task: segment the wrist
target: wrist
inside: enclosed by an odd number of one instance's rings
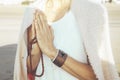
[[[49,52],[50,55],[47,56],[52,60],[54,59],[57,54],[58,50],[54,48],[55,49],[53,49],[50,51]]]
[[[61,50],[58,50],[56,57],[52,60],[53,63],[59,67],[63,66],[63,65],[66,60],[68,56],[66,53]]]

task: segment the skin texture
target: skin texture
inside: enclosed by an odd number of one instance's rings
[[[57,50],[53,44],[54,37],[52,28],[47,24],[46,15],[45,17],[44,13],[38,10],[36,10],[35,17],[33,23],[33,27],[34,27],[36,32],[35,33],[35,34],[37,38],[38,44],[42,52],[46,55],[51,59],[53,59],[57,54]],[[64,64],[61,68],[63,69],[70,74],[81,80],[97,80],[97,79],[91,66],[90,65],[79,62],[72,58],[73,57],[68,56]],[[33,54],[35,58],[35,56],[37,57],[34,59],[33,58],[33,62],[36,61],[36,58],[38,58],[38,56],[36,56],[37,55],[40,53],[35,53],[37,54]],[[29,63],[29,58],[28,61]]]
[[[72,0],[47,0],[46,5],[45,3],[45,7],[44,14],[45,14],[48,21],[50,22],[54,22],[60,19],[64,16],[66,12],[69,12],[67,11],[71,8],[70,7]]]
[[[40,61],[40,55],[41,53],[38,43],[34,43],[33,45],[32,43],[32,49],[31,53],[32,57],[32,70],[34,71],[37,66],[39,61]],[[35,28],[32,24],[32,28],[31,25],[28,29],[28,34],[29,32],[28,36],[29,36],[28,42],[30,43],[31,41],[35,36]],[[30,72],[30,56],[28,56],[27,59],[28,59],[27,62],[28,72]]]

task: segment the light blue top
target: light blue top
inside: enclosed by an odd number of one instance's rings
[[[60,49],[67,53],[68,55],[77,60],[84,63],[87,63],[87,58],[85,53],[84,50],[81,37],[80,34],[80,30],[79,32],[78,26],[76,22],[75,18],[71,11],[69,11],[63,18],[56,22],[55,22],[51,25],[54,31],[54,44],[57,49]],[[45,72],[43,76],[40,78],[36,77],[36,79],[34,80],[79,80],[77,79],[71,75],[60,68],[53,64],[51,60],[46,56],[44,54],[44,56]],[[40,64],[37,70],[37,74],[38,74],[42,71],[41,70]]]

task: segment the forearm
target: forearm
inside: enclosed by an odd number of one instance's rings
[[[36,68],[38,64],[39,63],[33,62],[36,61],[35,58],[35,56],[32,56],[32,62],[31,60],[32,64],[32,70],[31,69],[30,58],[30,56],[28,56],[27,59],[27,73],[28,71],[27,76],[28,80],[35,80],[35,75],[34,77],[33,72],[36,72],[35,71]],[[31,71],[32,71],[33,71],[32,73]],[[35,73],[34,73],[34,74],[35,74]]]
[[[40,60],[40,56],[38,55],[32,55],[31,58],[32,66],[32,70],[33,72],[36,68]],[[28,56],[27,59],[27,67],[29,73],[31,69],[30,59],[30,56]]]
[[[71,74],[73,74],[73,76],[77,77],[78,79],[82,79],[81,78],[85,80],[97,80],[95,75],[91,66],[87,64],[79,62],[72,58],[68,56],[63,66],[62,67],[63,69]]]
[[[72,75],[79,79],[88,80],[97,80],[93,70],[91,66],[89,65],[78,61],[69,56],[68,56],[62,67],[63,69]],[[53,57],[48,56],[52,59],[54,59],[53,56],[56,55],[56,50],[55,53],[51,56]]]
[[[75,77],[78,78],[79,76],[66,66],[64,64],[62,67],[65,71],[69,73]]]

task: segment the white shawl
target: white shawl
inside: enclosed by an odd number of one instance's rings
[[[103,7],[103,5],[99,3],[95,3],[87,0],[73,0],[72,3],[71,9],[75,16],[77,20],[80,27],[80,32],[81,30],[82,37],[86,51],[87,54],[89,58],[89,60],[94,71],[98,79],[99,80],[120,80],[119,78],[116,70],[111,48],[109,35],[108,18],[107,13],[105,7]],[[26,9],[24,17],[21,31],[18,44],[16,56],[14,70],[14,80],[27,80],[27,70],[26,66],[27,48],[26,43],[27,43],[26,31],[27,27],[32,23],[34,10],[34,9],[30,7]]]

